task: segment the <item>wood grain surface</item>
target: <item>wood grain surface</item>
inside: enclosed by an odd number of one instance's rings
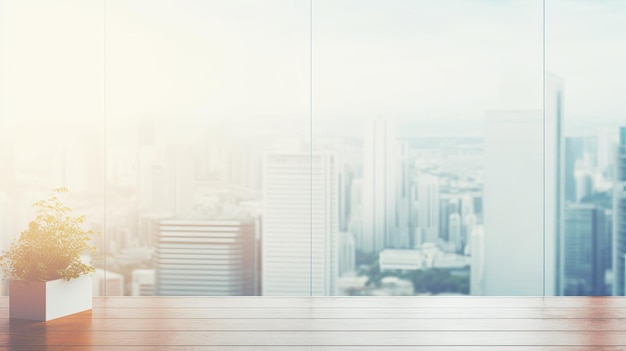
[[[552,350],[577,351],[581,350],[626,351],[626,298],[609,297],[362,297],[95,297],[93,310],[47,322],[8,320],[8,297],[0,297],[0,350],[127,350],[132,351],[155,350],[222,350],[226,351],[277,350],[359,351],[364,350],[418,351],[481,350],[521,351]]]

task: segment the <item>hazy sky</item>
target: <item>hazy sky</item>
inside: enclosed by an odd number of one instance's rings
[[[200,121],[204,125],[228,125],[241,130],[261,126],[281,129],[286,133],[306,132],[309,127],[309,105],[313,104],[315,126],[330,133],[358,134],[359,122],[376,115],[397,118],[405,135],[424,135],[438,129],[454,131],[480,130],[487,110],[499,106],[502,82],[523,80],[541,90],[542,42],[542,0],[457,0],[435,1],[403,0],[313,0],[313,42],[310,38],[310,4],[308,0],[221,0],[106,0],[106,13],[103,1],[61,0],[57,1],[0,0],[1,23],[0,68],[3,132],[26,139],[54,137],[53,130],[69,135],[90,129],[101,133],[106,109],[108,131],[113,135],[135,127],[137,119],[150,116],[168,119]],[[626,100],[623,96],[626,73],[626,5],[624,1],[546,0],[546,68],[564,79],[566,125],[617,123],[626,120]],[[194,123],[174,123],[182,135],[194,131]]]

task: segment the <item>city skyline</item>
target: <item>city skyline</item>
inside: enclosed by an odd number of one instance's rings
[[[124,292],[142,290],[159,294],[164,275],[158,259],[185,260],[186,251],[172,252],[162,248],[168,221],[254,219],[260,245],[260,293],[270,295],[492,294],[513,295],[563,295],[573,292],[623,294],[624,272],[621,195],[620,138],[626,107],[621,95],[626,75],[620,68],[626,57],[626,5],[615,1],[562,0],[452,1],[445,3],[399,0],[392,5],[378,1],[219,1],[109,0],[104,4],[65,0],[67,7],[0,0],[0,214],[0,250],[29,223],[31,203],[60,185],[70,187],[72,208],[89,218],[87,225],[105,233],[96,245],[102,254],[97,268],[123,276]],[[190,267],[221,275],[237,271],[239,247],[233,246],[215,255],[199,255],[221,267]],[[591,270],[569,243],[583,243],[599,246],[589,252],[594,266]],[[611,250],[611,267],[597,257]],[[211,230],[204,230],[201,240],[217,240]],[[606,247],[607,226],[611,226],[611,247]],[[611,224],[595,225],[605,213]]]

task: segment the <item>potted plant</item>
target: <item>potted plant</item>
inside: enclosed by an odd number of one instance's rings
[[[20,235],[0,257],[0,267],[5,278],[10,279],[9,290],[10,318],[44,321],[92,309],[92,274],[95,270],[91,261],[82,255],[89,254],[92,258],[96,251],[91,241],[94,235],[94,231],[81,229],[86,216],[73,217],[70,208],[66,206],[58,199],[57,194],[67,192],[66,188],[57,188],[47,199],[36,202],[33,206],[36,211],[36,217]]]

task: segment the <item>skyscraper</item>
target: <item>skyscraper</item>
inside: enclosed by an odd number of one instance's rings
[[[544,96],[539,95],[529,103],[487,113],[485,148],[484,222],[485,232],[484,286],[483,293],[487,295],[508,295],[523,296],[556,295],[561,293],[559,279],[562,275],[562,242],[561,238],[563,218],[562,143],[562,83],[558,78],[549,76],[546,80]],[[525,88],[525,92],[541,91],[541,80]]]
[[[341,232],[343,233],[339,233],[338,268],[338,275],[341,276],[347,273],[355,271],[355,243],[353,235],[350,233]]]
[[[471,250],[471,236],[473,231],[477,224],[477,218],[475,214],[471,213],[466,215],[463,219],[463,228],[462,241],[464,246],[464,250],[466,249]]]
[[[470,284],[470,295],[479,296],[483,295],[484,262],[484,239],[485,241],[484,228],[481,226],[475,226],[470,236],[471,247]]]
[[[224,219],[207,220],[203,219],[168,219],[159,221],[159,239],[156,247],[155,258],[156,265],[155,294],[169,296],[227,296],[258,295],[257,286],[258,271],[257,262],[258,249],[254,222],[246,220]]]
[[[452,199],[450,193],[442,193],[439,200],[440,204],[439,209],[439,237],[447,242],[449,232],[448,227],[449,217],[451,213],[451,203]]]
[[[437,176],[427,174],[423,174],[418,177],[418,199],[419,203],[418,210],[418,225],[421,229],[424,236],[422,241],[433,243],[437,242],[439,235],[439,180]]]
[[[563,284],[563,294],[570,296],[599,296],[608,294],[605,282],[605,272],[610,269],[610,226],[604,210],[590,204],[581,204],[569,203],[566,207],[563,253],[564,257],[564,276],[562,280]]]
[[[614,174],[615,176],[613,188],[613,241],[612,239],[613,251],[612,262],[614,280],[612,290],[614,296],[625,296],[625,278],[626,232],[626,127],[621,127],[619,131],[620,139],[617,147],[615,169]]]
[[[564,176],[565,160],[563,128],[564,119],[563,114],[563,82],[560,77],[546,73],[544,85],[543,137],[544,185],[544,224],[543,229],[545,250],[544,279],[544,294],[548,296],[563,295],[563,283],[560,278],[564,276],[563,241],[565,216],[565,185]]]
[[[378,252],[386,247],[394,236],[397,224],[396,213],[396,187],[397,147],[395,127],[391,121],[379,118],[373,120],[365,125],[365,130],[363,142],[363,218],[364,222],[363,233],[363,245],[362,250],[367,253]]]
[[[349,232],[353,234],[355,239],[355,244],[357,249],[363,251],[364,244],[363,227],[363,200],[362,202],[363,193],[362,189],[363,185],[362,179],[354,179],[351,184],[350,189],[350,209],[351,209],[348,227]]]
[[[392,241],[388,243],[390,247],[399,248],[406,248],[413,247],[412,238],[417,226],[417,219],[414,215],[416,198],[413,188],[413,169],[409,152],[409,146],[407,141],[397,142],[398,148],[397,166],[396,199],[397,203],[396,208],[397,213],[395,235]]]
[[[462,250],[462,246],[463,241],[462,234],[462,223],[461,218],[459,213],[451,213],[449,217],[449,242],[454,252],[458,253],[458,252]]]
[[[564,163],[565,161],[564,174],[564,194],[565,200],[571,202],[575,202],[577,193],[576,189],[575,168],[575,162],[577,158],[576,147],[576,139],[569,137],[565,137],[565,156]]]
[[[484,225],[485,229],[484,286],[482,290],[485,295],[503,295],[536,296],[543,295],[544,254],[543,249],[543,184],[542,111],[515,111],[490,112],[487,117],[485,181],[484,192]]]
[[[334,295],[337,291],[338,261],[338,222],[337,167],[333,153],[271,153],[266,155],[264,164],[262,260],[262,294],[272,296],[303,296]]]

